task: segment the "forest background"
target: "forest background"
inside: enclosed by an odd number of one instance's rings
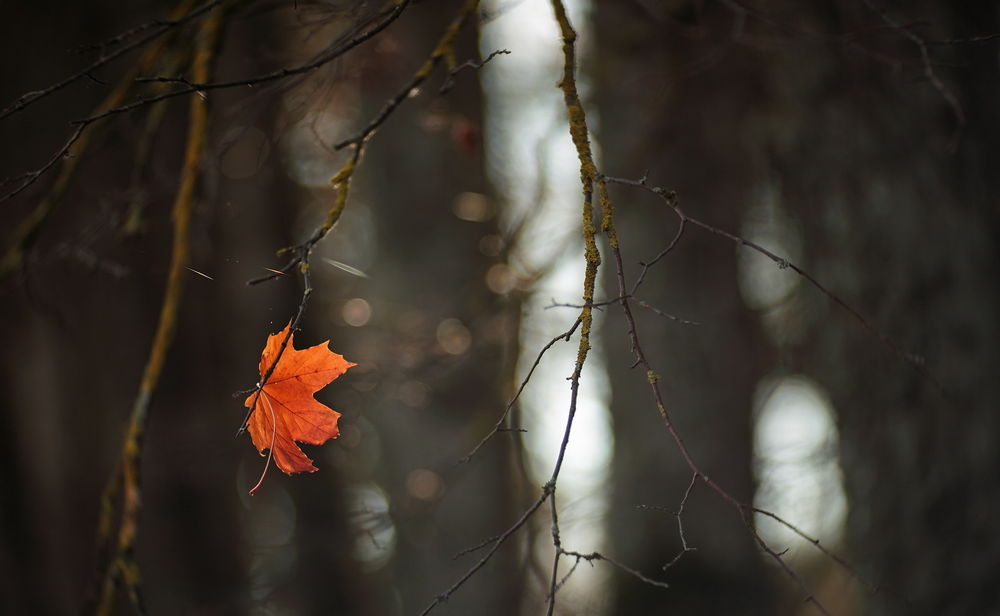
[[[72,4],[7,3],[3,22],[2,165],[0,464],[4,471],[0,603],[2,613],[301,614],[987,614],[1000,612],[1000,484],[998,363],[1000,20],[995,2],[602,1],[191,2],[96,2]],[[265,339],[293,321],[297,348],[325,342],[356,365],[316,397],[342,414],[339,439],[305,450],[320,470],[290,477],[271,469],[257,494],[247,495],[267,463],[239,430]]]

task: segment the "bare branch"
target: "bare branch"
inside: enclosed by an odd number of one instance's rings
[[[111,484],[121,484],[121,488],[111,485],[104,492],[109,495],[121,490],[122,513],[114,548],[110,549],[111,560],[103,574],[97,614],[104,616],[112,612],[117,581],[123,583],[137,612],[144,613],[139,571],[133,555],[138,533],[142,494],[140,469],[144,438],[152,394],[158,384],[177,325],[190,246],[190,229],[194,208],[194,195],[208,128],[208,110],[205,102],[196,98],[191,100],[190,119],[183,166],[173,209],[174,233],[170,267],[158,324],[140,386],[133,406],[126,438],[121,451],[120,471],[111,479]],[[202,36],[194,63],[196,73],[207,79],[216,52],[222,27],[221,10],[202,24]],[[111,523],[103,519],[99,529],[99,543],[110,541]]]
[[[685,502],[696,480],[701,480],[711,488],[719,497],[737,510],[746,523],[748,505],[738,500],[704,473],[694,459],[688,447],[678,431],[665,402],[660,385],[660,378],[645,355],[639,337],[637,325],[626,293],[627,285],[621,251],[614,233],[614,219],[609,217],[604,220],[609,234],[609,241],[614,258],[619,291],[623,298],[620,303],[625,319],[627,332],[635,359],[635,364],[643,367],[658,411],[669,434],[674,441],[693,477],[682,503]],[[790,576],[798,582],[805,596],[805,600],[814,604],[821,613],[828,614],[827,610],[814,596],[801,577],[785,563],[783,559],[767,545],[752,526],[748,523],[748,529],[765,551],[778,561]],[[673,192],[653,188],[653,192],[663,197],[683,221],[685,217],[676,203],[676,196]],[[648,188],[644,178],[639,181],[626,181],[618,182]],[[613,178],[601,176],[602,183],[619,181]],[[702,225],[693,219],[686,218],[694,224]]]
[[[492,52],[484,59],[480,62],[469,60],[451,69],[448,74],[444,83],[439,90],[439,94],[445,94],[454,86],[455,82],[454,76],[465,68],[471,68],[475,70],[479,70],[498,55],[509,55],[511,52],[507,49],[500,49]]]
[[[823,285],[808,272],[799,266],[752,241],[689,216],[677,205],[675,192],[658,187],[650,186],[643,180],[638,181],[620,178],[606,177],[607,182],[641,188],[657,195],[664,200],[667,204],[681,220],[751,249],[769,258],[781,269],[790,269],[796,273],[832,301],[850,314],[867,330],[873,335],[899,359],[909,364],[917,370],[942,393],[946,393],[942,385],[927,368],[925,357],[905,351],[893,341],[890,337],[877,327],[858,310]]]
[[[568,556],[573,557],[579,560],[592,561],[604,561],[609,563],[621,570],[638,579],[644,583],[662,588],[668,589],[671,587],[667,583],[647,577],[639,571],[627,566],[608,556],[598,552],[593,552],[586,554],[570,551],[565,551],[561,554]]]
[[[948,146],[948,152],[955,153],[966,123],[964,111],[956,96],[940,79],[934,70],[927,44],[924,39],[910,29],[900,24],[891,17],[886,10],[876,5],[870,0],[863,0],[867,7],[881,17],[886,24],[898,30],[918,47],[921,58],[925,77],[938,92],[951,108],[956,121],[956,126]]]
[[[528,372],[522,381],[517,391],[508,404],[490,432],[467,454],[459,460],[459,464],[467,463],[494,435],[500,431],[514,405],[524,390],[546,352],[557,342],[561,340],[568,342],[575,331],[582,321],[578,317],[569,330],[553,338],[540,350]]]
[[[0,121],[51,94],[75,82],[84,77],[90,76],[92,72],[128,52],[150,42],[169,31],[190,21],[206,13],[219,5],[222,0],[211,0],[200,7],[182,15],[178,18],[155,22],[131,30],[111,40],[116,41],[130,36],[137,31],[155,27],[155,31],[102,57],[64,79],[44,89],[26,93],[5,108],[0,114]],[[191,4],[190,0],[183,0],[177,10],[188,10]]]
[[[25,180],[15,189],[0,197],[0,202],[6,201],[26,189],[45,173],[59,160],[69,155],[70,149],[84,129],[95,122],[176,97],[198,92],[246,86],[247,87],[308,73],[326,64],[368,40],[390,25],[413,0],[402,0],[397,4],[392,4],[391,8],[381,14],[382,20],[352,38],[338,39],[340,43],[334,45],[314,60],[306,64],[289,69],[281,69],[267,74],[240,80],[207,83],[191,82],[181,78],[171,78],[161,77],[144,79],[143,82],[167,83],[180,83],[184,87],[152,96],[140,97],[134,102],[113,107],[71,122],[75,131],[71,139],[50,158],[49,162],[34,171],[24,174]]]

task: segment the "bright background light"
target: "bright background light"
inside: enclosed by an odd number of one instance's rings
[[[482,27],[481,52],[484,56],[499,48],[512,51],[482,71],[486,102],[486,168],[501,200],[500,221],[511,228],[526,221],[508,265],[516,276],[531,277],[542,272],[525,304],[520,339],[519,381],[527,373],[542,346],[571,325],[579,309],[547,308],[554,302],[580,304],[584,266],[580,223],[582,197],[577,154],[569,136],[561,92],[556,86],[562,70],[561,38],[550,5],[543,2],[486,2],[487,13],[495,16]],[[578,409],[557,492],[563,547],[584,552],[603,549],[605,540],[604,518],[608,505],[608,480],[613,444],[608,405],[610,394],[604,356],[597,347],[590,352],[581,380]],[[577,349],[575,337],[572,343],[558,343],[547,353],[520,400],[531,476],[540,485],[549,480],[564,432],[570,396],[569,377],[573,370]],[[589,613],[598,613],[608,573],[606,567],[580,567],[560,593],[560,604],[571,610],[585,606]],[[578,46],[588,38],[588,2],[567,2],[572,23],[580,36]],[[551,539],[547,531],[539,537],[535,556],[548,562],[551,557]],[[578,75],[580,89],[586,91],[585,75]],[[567,571],[573,562],[565,561],[561,571]]]
[[[758,392],[758,410],[754,432],[755,470],[758,486],[754,501],[755,506],[775,513],[828,546],[841,540],[847,508],[838,456],[838,436],[832,405],[817,384],[802,376],[789,376],[763,381]],[[779,552],[787,548],[792,559],[807,549],[809,556],[816,551],[789,529],[766,516],[757,515],[755,521],[760,532],[771,547]]]

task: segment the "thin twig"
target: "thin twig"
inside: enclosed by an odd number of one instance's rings
[[[11,274],[21,266],[26,252],[30,249],[43,225],[54,213],[60,205],[98,129],[104,123],[98,122],[91,126],[77,126],[66,144],[42,167],[20,177],[21,184],[6,194],[0,201],[12,198],[30,186],[42,175],[59,163],[60,168],[55,180],[45,196],[40,200],[29,215],[18,224],[11,236],[10,242],[0,262],[0,277]],[[104,99],[98,107],[98,111],[114,108],[123,101],[133,86],[132,77],[142,69],[159,63],[170,38],[166,37],[147,48],[137,64]],[[154,106],[147,118],[146,132],[138,147],[132,182],[136,184],[139,167],[148,155],[153,128],[158,125],[163,112],[162,105]],[[175,9],[174,13],[182,14],[191,2],[187,1]]]
[[[878,6],[871,0],[863,0],[866,6],[881,17],[886,24],[896,29],[917,46],[921,57],[925,77],[951,108],[957,124],[948,145],[948,151],[953,154],[957,148],[966,124],[965,114],[960,102],[950,88],[943,83],[934,70],[927,44],[924,39],[910,29],[900,24],[892,18],[884,8]]]
[[[334,46],[309,63],[290,69],[283,69],[251,78],[221,82],[203,83],[176,78],[148,78],[144,82],[165,83],[182,83],[184,87],[152,96],[142,97],[131,103],[123,104],[71,122],[77,133],[93,123],[106,118],[130,112],[142,107],[187,94],[204,92],[210,90],[252,86],[308,73],[328,63],[373,37],[398,18],[399,15],[413,0],[402,0],[381,15],[382,19],[369,29],[339,45]],[[52,167],[59,160],[69,155],[70,150],[78,135],[74,135],[67,143],[52,156],[47,164],[34,171],[24,174],[25,180],[15,189],[0,197],[0,202],[10,199],[27,188]]]
[[[665,402],[660,384],[660,377],[654,369],[645,354],[639,338],[638,329],[627,294],[627,286],[622,255],[614,231],[614,221],[612,216],[606,216],[604,225],[609,235],[609,242],[614,259],[619,291],[622,298],[620,305],[625,318],[627,334],[635,357],[635,364],[643,367],[658,411],[665,427],[693,475],[692,481],[685,495],[684,502],[692,489],[695,481],[700,480],[710,487],[716,494],[740,513],[742,519],[747,523],[747,505],[734,497],[722,487],[706,475],[695,461],[687,445],[677,429]],[[812,603],[821,614],[828,615],[828,611],[809,589],[802,577],[789,567],[782,557],[771,549],[763,540],[751,524],[747,524],[748,530],[761,546],[802,588],[805,601]],[[666,200],[682,220],[686,219],[676,202],[676,195],[671,191],[656,188],[654,192]],[[631,181],[619,182],[648,188],[644,178],[636,182]],[[615,178],[601,176],[602,182],[615,182]],[[686,218],[692,223],[702,226],[697,220]]]
[[[584,560],[589,562],[594,561],[604,561],[609,563],[632,576],[647,584],[667,589],[671,587],[665,582],[653,579],[646,576],[639,571],[628,566],[610,557],[599,552],[593,552],[586,554],[570,551],[563,551],[562,554]]]
[[[564,551],[562,547],[557,504],[555,496],[555,482],[549,482],[553,486],[553,490],[549,497],[550,501],[550,513],[551,519],[550,532],[555,550],[552,560],[549,578],[549,590],[547,596],[547,605],[546,616],[553,616],[555,605],[555,598],[557,591],[560,558]]]
[[[909,364],[919,372],[942,393],[947,393],[942,385],[926,366],[925,358],[917,354],[905,351],[858,310],[827,288],[808,272],[799,266],[752,241],[709,224],[688,215],[677,205],[675,192],[647,184],[644,179],[634,180],[605,176],[607,182],[636,187],[649,191],[663,199],[666,203],[681,220],[755,251],[763,255],[775,263],[780,269],[790,269],[822,293],[831,301],[847,312],[899,359]]]
[[[44,89],[26,93],[5,108],[0,114],[0,120],[13,114],[84,77],[88,76],[94,71],[130,51],[148,43],[169,31],[194,19],[221,4],[221,0],[211,0],[200,7],[178,17],[154,23],[157,29],[153,32],[102,57],[64,79]],[[181,7],[185,10],[191,5],[190,0],[183,0]],[[138,29],[133,29],[125,34],[132,33]]]
[[[540,350],[528,372],[522,381],[517,391],[509,402],[493,427],[470,452],[459,460],[460,465],[466,463],[496,434],[500,431],[515,404],[524,390],[546,352],[560,340],[568,341],[582,321],[578,317],[569,330],[553,338]]]
[[[486,554],[470,568],[455,582],[447,589],[435,597],[429,605],[421,612],[421,616],[426,616],[439,605],[448,601],[452,595],[456,592],[478,571],[488,563],[503,544],[524,525],[541,506],[549,496],[553,488],[551,484],[546,484],[543,488],[542,493],[522,514],[515,522],[502,533],[496,536],[492,546]]]
[[[499,55],[509,55],[512,51],[505,49],[500,49],[494,51],[481,61],[477,62],[469,60],[451,69],[448,74],[444,83],[439,90],[439,94],[446,94],[455,84],[455,76],[464,69],[471,68],[475,70],[479,70],[494,58]]]
[[[956,38],[940,40],[926,40],[924,41],[926,45],[945,45],[968,44],[973,44],[993,41],[1000,38],[1000,33],[995,33],[991,34],[975,36],[963,38]]]
[[[283,68],[264,74],[246,78],[215,82],[190,81],[181,77],[152,77],[140,79],[139,82],[171,83],[185,86],[185,88],[170,93],[174,96],[199,91],[206,91],[239,87],[252,87],[266,83],[312,72],[374,37],[394,22],[414,0],[401,0],[397,3],[390,3],[387,8],[362,27],[360,33],[338,44],[333,45],[306,63],[292,68]]]
[[[639,305],[661,316],[682,324],[699,326],[702,323],[682,318],[662,310],[649,304],[645,301],[637,298],[632,294],[625,296],[620,296],[610,299],[591,303],[592,307],[598,309],[611,305],[619,304],[624,299],[632,299]],[[580,309],[584,306],[580,304],[564,303],[558,303],[554,301],[552,303],[544,307],[543,310],[547,310],[553,308],[571,308]]]
[[[686,228],[686,220],[681,218],[676,234],[665,248],[651,260],[647,262],[640,262],[642,268],[634,283],[630,292],[633,297],[643,282],[648,271],[662,259],[675,249],[681,238]]]
[[[750,509],[745,509],[742,517],[748,530],[757,543],[761,550],[771,557],[785,572],[792,579],[797,582],[804,596],[804,601],[812,604],[819,612],[825,616],[830,616],[830,612],[825,607],[815,596],[803,578],[794,571],[787,563],[783,557],[784,552],[779,553],[769,546],[753,525],[752,520],[747,513]]]
[[[685,325],[690,325],[697,326],[702,323],[678,317],[670,313],[668,313],[654,306],[643,300],[635,298],[635,301],[638,305],[658,315],[663,317]]]
[[[698,473],[693,473],[688,486],[676,511],[669,512],[677,519],[678,530],[678,534],[681,541],[681,550],[676,554],[672,560],[665,564],[662,568],[664,571],[675,565],[683,556],[689,552],[697,551],[697,548],[690,547],[685,534],[682,517],[684,509],[699,478]],[[662,509],[661,507],[639,506],[643,509]]]
[[[410,82],[385,104],[382,108],[360,133],[337,143],[333,146],[334,150],[339,150],[349,146],[360,148],[385,121],[403,101],[412,96],[424,82],[441,61],[453,55],[453,46],[457,35],[465,23],[475,11],[478,6],[478,0],[469,0],[457,16],[450,24],[425,62],[414,74]]]

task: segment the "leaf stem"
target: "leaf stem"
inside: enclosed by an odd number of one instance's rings
[[[253,496],[261,486],[266,475],[273,457],[274,445],[276,438],[276,415],[271,404],[269,396],[261,388],[260,393],[268,407],[272,420],[272,434],[270,446],[268,450],[268,454],[264,469],[256,485],[249,490],[249,495]]]

